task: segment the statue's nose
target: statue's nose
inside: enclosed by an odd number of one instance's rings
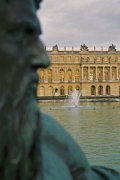
[[[37,68],[47,68],[50,64],[50,59],[46,50],[41,40],[38,40],[38,41],[34,47],[33,46],[34,51],[34,55],[35,55],[32,60],[32,65]]]
[[[50,64],[50,59],[47,52],[46,51],[45,47],[41,40],[39,39],[39,35],[41,35],[41,28],[39,23],[37,19],[35,19],[36,21],[37,22],[33,21],[26,21],[28,20],[21,21],[21,28],[22,28],[21,32],[23,33],[26,40],[26,42],[30,48],[31,50],[30,54],[31,54],[33,58],[32,59],[32,66],[34,66],[36,68],[45,68],[49,66]],[[19,24],[20,26],[20,21]]]

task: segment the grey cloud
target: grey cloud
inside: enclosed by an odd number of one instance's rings
[[[38,11],[38,16],[42,16],[41,17],[42,24],[44,36],[42,37],[45,42],[47,46],[52,46],[57,43],[60,46],[75,46],[79,47],[81,43],[82,44],[85,43],[89,46],[91,47],[96,46],[101,47],[99,46],[103,46],[105,47],[112,43],[114,43],[119,49],[120,47],[120,38],[119,34],[120,28],[120,4],[119,0],[86,0],[82,1],[78,0],[67,0],[65,1],[61,0],[60,3],[56,0],[45,0],[43,3],[42,7],[42,11],[39,13]]]

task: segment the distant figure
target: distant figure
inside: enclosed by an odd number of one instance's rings
[[[56,120],[48,115],[40,113],[36,98],[36,93],[38,81],[39,79],[36,70],[39,68],[45,68],[49,66],[50,62],[49,58],[42,43],[39,38],[41,31],[38,19],[37,20],[36,11],[39,7],[39,0],[1,0],[0,5],[0,83],[0,180],[120,180],[120,174],[113,170],[102,167],[91,167],[82,151],[75,141],[71,137],[58,123]]]

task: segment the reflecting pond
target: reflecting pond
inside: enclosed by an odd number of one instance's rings
[[[91,164],[101,165],[104,166],[111,167],[115,169],[120,171],[120,102],[81,102],[78,108],[66,106],[64,104],[60,103],[41,103],[41,107],[42,111],[47,113],[55,117],[64,127],[64,128],[68,130],[81,147],[89,160]]]

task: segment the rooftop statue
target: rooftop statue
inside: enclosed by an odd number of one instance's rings
[[[58,45],[56,44],[57,45],[53,46],[52,50],[58,51]]]
[[[81,46],[80,50],[83,51],[89,51],[88,47],[84,44],[82,45]]]
[[[111,52],[116,52],[116,46],[112,44],[112,45],[109,46],[108,51],[110,52],[113,51]]]
[[[106,180],[120,180],[120,175],[116,171],[102,167],[92,166],[92,168],[81,149],[73,139],[55,119],[46,114],[41,113],[36,99],[36,93],[38,81],[38,76],[36,70],[39,68],[46,68],[49,66],[50,62],[49,58],[43,44],[39,38],[41,31],[39,22],[36,15],[36,11],[39,7],[39,0],[1,0],[0,9],[0,23],[1,21],[0,30],[0,179],[3,180]]]

